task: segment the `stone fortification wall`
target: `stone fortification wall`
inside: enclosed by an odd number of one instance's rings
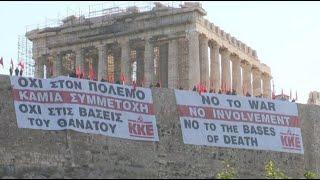
[[[165,89],[152,89],[156,114],[160,142],[142,142],[81,133],[73,131],[48,131],[17,128],[15,112],[10,89],[10,81],[8,76],[0,76],[0,119],[1,123],[0,130],[0,177],[6,177],[10,176],[24,178],[34,177],[61,178],[126,178],[130,177],[137,178],[211,178],[223,167],[223,161],[227,160],[231,162],[231,165],[237,168],[237,174],[239,178],[246,178],[263,177],[265,162],[270,159],[275,160],[279,168],[283,170],[292,177],[303,177],[303,173],[307,170],[313,170],[319,173],[319,154],[320,140],[317,136],[320,113],[320,106],[298,104],[299,113],[302,123],[302,132],[305,155],[289,153],[209,147],[184,144],[173,90]]]

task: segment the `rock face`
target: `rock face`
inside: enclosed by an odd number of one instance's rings
[[[308,102],[306,103],[311,104],[320,105],[320,92],[313,91],[309,93],[309,95]]]
[[[33,178],[37,179],[52,178],[166,178],[214,178],[216,174],[223,166],[223,161],[230,161],[231,166],[236,167],[238,178],[263,178],[265,162],[270,159],[275,160],[278,167],[283,170],[292,177],[301,178],[306,170],[312,170],[319,173],[320,167],[318,160],[320,155],[319,150],[320,149],[319,126],[320,106],[298,104],[299,115],[302,122],[302,133],[305,155],[278,152],[224,148],[189,145],[184,144],[173,90],[167,89],[152,89],[160,142],[142,142],[82,133],[71,131],[47,131],[27,129],[21,129],[17,127],[16,118],[10,90],[9,76],[0,76],[0,118],[1,122],[0,131],[0,178]]]

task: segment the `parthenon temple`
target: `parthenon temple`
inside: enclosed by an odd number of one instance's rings
[[[88,76],[89,64],[92,64],[97,80],[105,79],[115,81],[120,80],[121,77],[125,77],[125,83],[130,84],[134,81],[148,88],[151,83],[160,83],[162,87],[192,89],[196,84],[201,83],[209,89],[214,89],[216,93],[223,86],[229,89],[235,89],[238,94],[249,93],[254,96],[262,95],[267,98],[271,98],[271,71],[269,67],[258,59],[257,52],[219,27],[204,18],[207,13],[199,2],[185,2],[178,7],[166,6],[160,3],[155,3],[154,7],[147,11],[142,11],[136,6],[129,7],[94,17],[87,18],[83,16],[78,17],[73,15],[63,19],[61,25],[54,27],[39,28],[27,32],[26,36],[33,44],[33,58],[35,62],[35,77],[44,78],[70,74],[78,67]]]

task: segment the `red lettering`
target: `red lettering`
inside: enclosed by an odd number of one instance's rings
[[[295,137],[295,147],[300,148],[301,148],[301,143],[299,138],[297,137]]]
[[[281,138],[281,142],[284,147],[288,147],[301,148],[301,142],[299,138],[299,137],[292,136],[282,135]]]
[[[146,125],[146,132],[148,136],[153,136],[154,134],[153,129],[153,125]]]
[[[129,132],[131,136],[135,136],[135,135],[139,137],[149,137],[147,138],[154,136],[154,134],[153,125],[148,122],[147,123],[141,122],[128,122],[129,124]]]
[[[286,139],[289,147],[294,147],[294,137],[292,136],[287,136],[287,138]]]
[[[129,121],[129,133],[132,134],[137,134],[136,129],[136,124],[134,123],[130,123]]]
[[[286,138],[287,139],[286,137],[288,136],[281,136],[281,142],[283,146],[288,146],[287,142]]]
[[[145,125],[141,124],[137,124],[137,127],[138,135],[146,135],[145,129]]]

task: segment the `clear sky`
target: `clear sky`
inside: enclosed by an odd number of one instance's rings
[[[211,22],[257,51],[258,56],[261,62],[266,64],[271,67],[271,71],[275,85],[276,94],[280,94],[282,88],[287,95],[292,90],[293,95],[298,91],[298,103],[306,103],[309,92],[315,90],[320,92],[320,58],[319,54],[320,48],[320,2],[231,2],[218,2],[201,2],[203,7],[207,12],[206,18]],[[79,14],[87,12],[90,4],[92,9],[101,7],[101,3],[105,7],[115,5],[123,6],[129,4],[133,6],[134,2],[127,3],[123,2],[116,3],[114,2],[91,1],[69,2],[65,1],[57,2],[50,1],[20,2],[9,2],[2,1],[0,4],[0,54],[4,59],[4,68],[0,67],[0,74],[8,74],[8,70],[10,65],[10,58],[17,62],[18,42],[18,35],[24,35],[27,27],[32,28],[36,28],[38,24],[50,23],[59,18],[72,14]],[[144,4],[150,5],[152,2],[144,2]]]

